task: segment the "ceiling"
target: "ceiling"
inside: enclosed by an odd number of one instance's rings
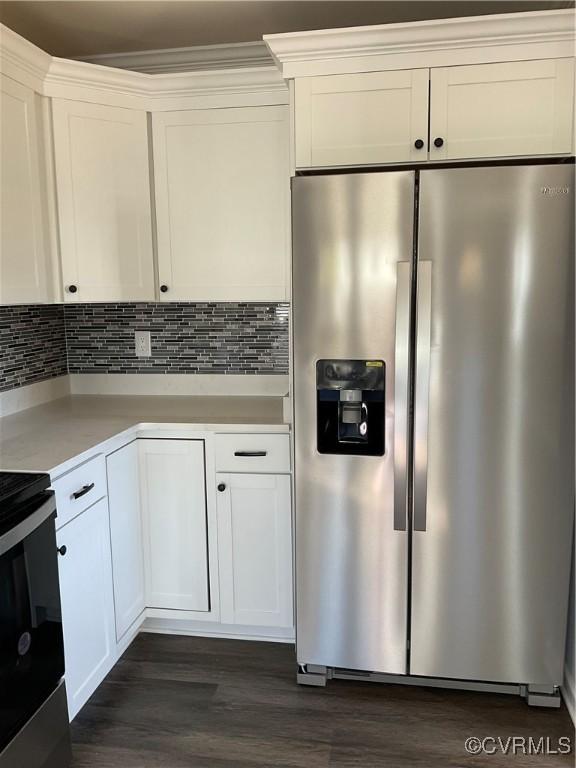
[[[80,0],[39,0],[0,1],[0,21],[53,55],[69,58],[101,54],[255,41],[261,39],[263,34],[373,24],[377,24],[472,15],[574,7],[574,2],[506,1],[415,0],[391,1],[303,0],[295,1],[273,0],[262,1],[226,0]]]

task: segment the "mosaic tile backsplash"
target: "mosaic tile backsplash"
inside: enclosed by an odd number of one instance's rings
[[[106,373],[235,374],[288,374],[288,304],[234,303],[130,303],[132,304],[42,305],[16,307],[0,306],[0,392],[67,373]],[[134,330],[148,330],[151,334],[151,358],[135,357]]]
[[[0,392],[63,375],[67,373],[66,343],[63,307],[58,305],[34,305],[30,306],[0,306]]]
[[[288,304],[224,303],[138,303],[124,304],[65,305],[65,315],[69,373],[151,373],[188,374],[286,374],[288,370]],[[134,350],[134,330],[149,330],[151,334],[151,358],[136,358]]]

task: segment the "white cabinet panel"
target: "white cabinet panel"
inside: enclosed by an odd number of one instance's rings
[[[43,215],[43,197],[42,182],[44,177],[41,171],[39,149],[41,142],[37,112],[39,97],[29,88],[3,75],[0,79],[1,91],[0,176],[0,304],[47,302],[52,300],[51,275],[47,237]]]
[[[140,504],[139,461],[137,441],[133,441],[107,457],[108,497],[110,517],[110,525],[116,629],[116,637],[119,641],[145,608],[144,560]]]
[[[138,443],[140,458],[141,491],[146,579],[146,607],[198,611],[209,611],[206,506],[204,456],[204,442],[198,440],[140,439]]]
[[[326,166],[362,165],[383,163],[427,160],[429,69],[417,69],[386,72],[373,72],[360,74],[308,77],[297,79],[295,85],[295,116],[296,168]],[[419,150],[414,144],[419,140],[424,143]]]
[[[64,297],[69,302],[149,300],[155,298],[153,265],[147,127],[147,113],[133,110],[58,99],[53,99],[53,112],[55,156]],[[70,285],[78,287],[75,293],[70,292]]]
[[[218,514],[219,569],[221,604],[221,619],[223,623],[260,626],[289,627],[293,625],[292,578],[292,536],[290,490],[290,479],[289,475],[221,474],[216,475],[219,486],[217,502]]]
[[[484,64],[431,69],[430,160],[446,159],[571,153],[572,147],[574,92],[574,61],[570,59],[557,59]],[[435,139],[443,139],[441,148],[434,145]]]
[[[289,240],[289,144],[288,107],[278,106],[203,110],[157,113],[152,116],[159,272],[159,284],[168,288],[159,295],[163,301],[179,300],[268,301],[283,300],[287,297]]]
[[[66,553],[58,557],[65,654],[65,673],[70,720],[74,717],[108,672],[115,661],[114,611],[107,499],[103,499],[80,514],[57,532],[57,543],[59,548],[66,547]]]

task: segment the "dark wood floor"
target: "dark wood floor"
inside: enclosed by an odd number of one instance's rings
[[[574,731],[567,710],[531,709],[518,697],[332,680],[325,689],[296,686],[294,650],[290,645],[140,634],[72,724],[74,768],[262,768],[274,765],[283,768],[418,768],[441,768],[475,766],[530,768],[574,764],[574,756],[468,756],[463,745],[468,736],[518,736],[549,737],[554,745],[560,736],[569,736],[574,744]]]

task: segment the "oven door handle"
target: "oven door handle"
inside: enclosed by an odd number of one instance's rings
[[[56,513],[56,506],[53,492],[49,492],[48,498],[29,516],[23,520],[13,528],[9,530],[0,537],[0,557],[17,544],[23,540],[50,517]]]

